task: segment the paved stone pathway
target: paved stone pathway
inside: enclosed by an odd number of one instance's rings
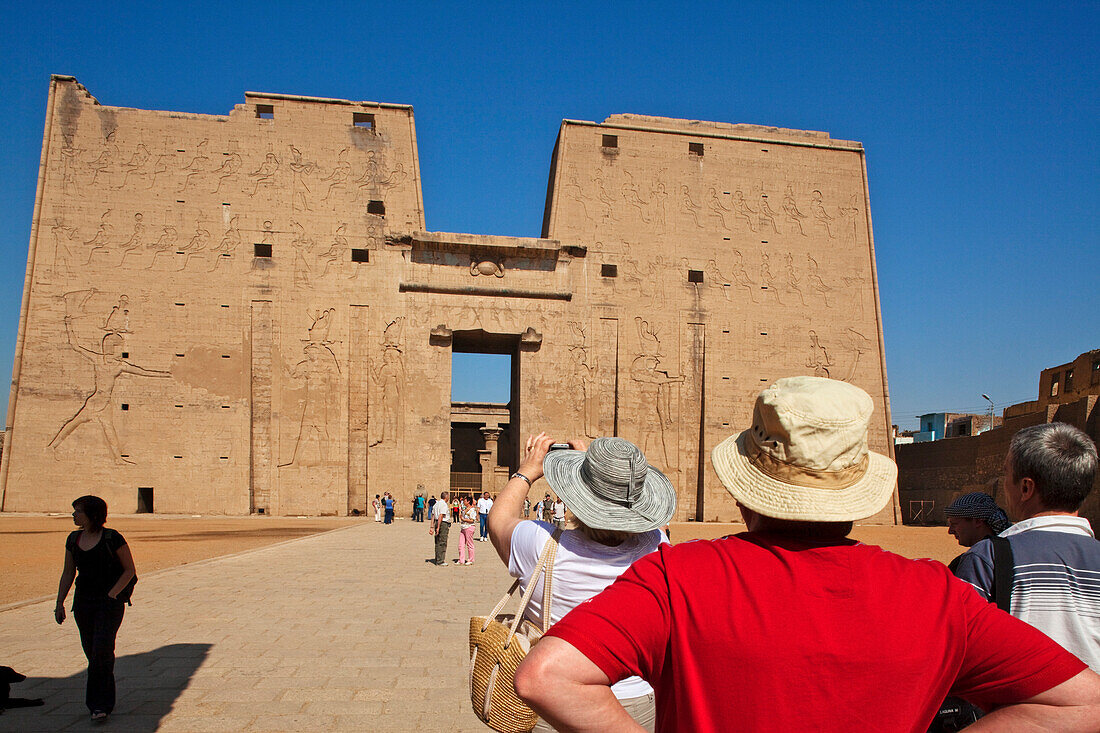
[[[487,731],[470,709],[467,688],[467,637],[469,616],[487,613],[511,581],[490,543],[476,542],[476,565],[437,567],[424,561],[432,554],[427,525],[405,519],[388,526],[371,522],[141,577],[118,637],[116,671],[120,701],[106,726],[91,724],[83,702],[85,662],[72,616],[60,627],[52,620],[52,599],[0,612],[0,662],[29,676],[12,691],[15,696],[46,698],[45,707],[11,710],[0,716],[0,731],[302,731]],[[448,559],[457,558],[457,532],[451,532]],[[140,546],[133,547],[140,574]]]

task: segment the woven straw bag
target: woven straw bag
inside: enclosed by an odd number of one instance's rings
[[[500,613],[519,586],[518,578],[488,615],[471,617],[469,635],[470,665],[470,695],[474,713],[489,727],[501,733],[525,733],[533,728],[538,719],[537,714],[516,695],[513,686],[516,669],[534,643],[549,629],[553,564],[562,530],[558,528],[546,542],[515,614]],[[541,628],[523,618],[538,578],[544,572]]]

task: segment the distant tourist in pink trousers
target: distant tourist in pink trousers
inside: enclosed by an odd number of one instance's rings
[[[460,515],[461,529],[459,547],[459,564],[470,565],[474,564],[474,536],[475,526],[478,521],[478,513],[471,497],[464,497]]]

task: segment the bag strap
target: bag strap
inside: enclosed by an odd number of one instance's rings
[[[520,604],[515,614],[510,632],[504,646],[508,647],[517,630],[532,596],[537,579],[548,566],[552,569],[553,563],[562,529],[558,527],[544,545],[535,568],[521,598]],[[510,598],[520,586],[520,580],[516,579],[510,588],[501,598],[487,617],[480,631],[485,631],[492,620],[496,618]],[[548,609],[543,618],[544,632],[549,628],[549,592],[547,588],[548,583],[544,581],[544,609]],[[553,575],[547,574],[546,579],[550,580]]]
[[[994,578],[993,599],[998,607],[1006,612],[1010,612],[1011,595],[1014,573],[1014,557],[1009,540],[1003,537],[995,536],[991,538],[993,548]]]

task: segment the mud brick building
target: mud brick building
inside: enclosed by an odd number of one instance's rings
[[[890,454],[890,422],[864,152],[860,143],[831,139],[827,133],[615,114],[602,123],[564,120],[552,152],[543,230],[538,239],[427,231],[412,108],[403,105],[252,93],[224,117],[102,106],[74,78],[57,76],[51,83],[0,480],[4,510],[64,510],[75,495],[95,491],[119,511],[299,514],[341,514],[366,510],[369,496],[389,489],[403,507],[420,485],[433,494],[448,486],[456,464],[494,490],[515,466],[524,434],[543,429],[565,436],[620,435],[638,443],[680,492],[677,519],[731,519],[736,509],[708,465],[710,447],[749,422],[756,392],[783,375],[814,374],[849,380],[875,398],[871,448]],[[505,405],[451,405],[451,355],[458,351],[511,356],[511,400]],[[896,502],[873,521],[894,522]],[[474,461],[451,451],[478,451]]]
[[[1005,506],[1001,484],[1004,460],[1012,437],[1022,428],[1050,422],[1064,422],[1080,428],[1100,445],[1100,411],[1096,408],[1100,393],[1100,349],[1080,354],[1073,362],[1042,370],[1040,374],[1038,399],[1010,406],[1004,410],[1003,423],[990,430],[977,435],[896,446],[902,514],[905,522],[917,524],[946,523],[944,508],[960,494],[984,490]],[[1080,512],[1096,526],[1100,523],[1100,475]]]

